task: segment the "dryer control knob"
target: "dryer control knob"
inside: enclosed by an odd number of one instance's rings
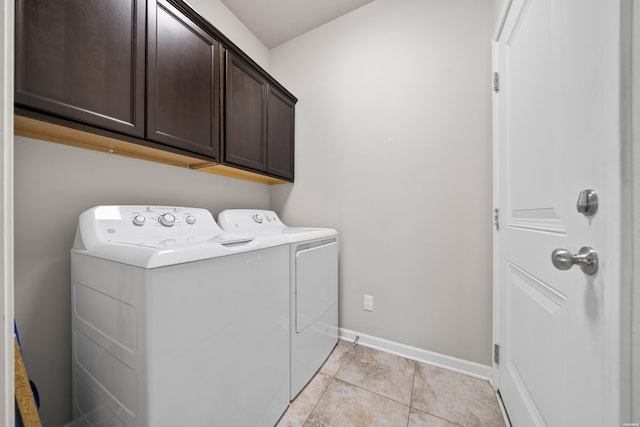
[[[196,217],[191,215],[190,215],[186,217],[186,220],[187,224],[192,225],[196,223]]]
[[[146,218],[142,215],[136,215],[133,219],[133,224],[137,226],[143,226],[145,223]]]
[[[254,221],[259,224],[263,222],[263,218],[261,214],[255,214],[253,217]]]
[[[175,216],[169,213],[165,213],[165,214],[160,215],[158,219],[160,223],[161,224],[166,227],[171,227],[174,225],[175,221]]]

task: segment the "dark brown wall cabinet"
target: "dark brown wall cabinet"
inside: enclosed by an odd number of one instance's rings
[[[296,100],[271,85],[261,73],[228,50],[226,56],[226,79],[224,163],[243,167],[288,179],[293,181],[294,153],[294,110]]]
[[[217,158],[219,153],[220,87],[220,70],[219,43],[175,8],[163,0],[149,0],[148,9],[147,128],[147,138],[165,144]]]
[[[226,116],[225,139],[225,162],[246,167],[265,172],[267,163],[266,138],[266,106],[267,84],[266,79],[243,61],[228,51],[226,57],[226,95],[225,112]]]
[[[221,162],[235,168],[293,181],[294,109],[297,100],[216,29],[181,0],[16,0],[16,57],[15,102],[19,113],[41,120],[49,120],[54,123],[174,153],[194,156],[206,162]]]
[[[294,175],[294,148],[295,100],[278,90],[269,84],[267,98],[267,172],[274,175],[288,179],[293,181]]]
[[[145,0],[121,1],[59,0],[16,0],[15,102],[62,117],[140,137],[144,137],[145,79]]]

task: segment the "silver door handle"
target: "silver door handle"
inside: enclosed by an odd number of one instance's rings
[[[575,264],[579,265],[583,272],[588,275],[594,275],[598,269],[598,254],[590,247],[582,247],[577,255],[573,255],[565,249],[558,248],[554,250],[551,257],[553,264],[557,269],[564,270],[568,270]]]

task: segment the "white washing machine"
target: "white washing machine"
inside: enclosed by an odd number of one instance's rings
[[[289,247],[285,242],[223,232],[207,210],[181,207],[139,206],[100,206],[81,213],[71,256],[72,315],[72,374],[74,425],[91,426],[273,426],[289,405],[289,288],[288,283]]]
[[[221,212],[218,217],[219,224],[225,231],[247,233],[279,239],[285,237],[290,243],[290,379],[290,399],[294,399],[320,368],[338,341],[338,231],[328,228],[287,227],[272,210],[232,209]]]

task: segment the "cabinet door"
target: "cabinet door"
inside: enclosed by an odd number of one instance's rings
[[[267,172],[274,175],[288,179],[293,180],[294,176],[294,145],[295,101],[284,94],[269,84],[267,107]]]
[[[261,171],[266,171],[267,163],[266,134],[266,109],[267,83],[264,77],[238,57],[227,50],[226,58],[225,147],[225,162]]]
[[[18,105],[130,135],[143,137],[144,130],[145,0],[16,0],[15,83],[15,101]]]
[[[147,138],[171,146],[206,155],[217,160],[219,151],[220,99],[220,70],[219,43],[165,0],[149,0],[148,26],[147,105]]]

